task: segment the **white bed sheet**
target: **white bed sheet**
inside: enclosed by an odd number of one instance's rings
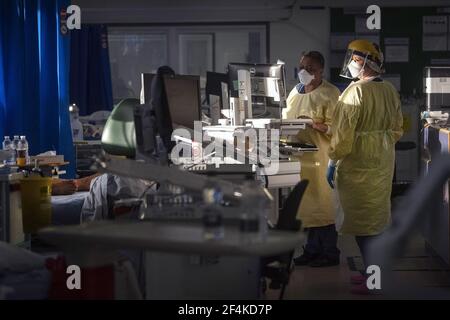
[[[81,212],[85,199],[89,194],[89,192],[78,192],[71,195],[56,196],[52,196],[51,203],[52,201],[52,225],[63,225],[80,224],[81,218]]]

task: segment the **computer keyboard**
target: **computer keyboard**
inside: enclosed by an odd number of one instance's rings
[[[312,144],[304,143],[292,142],[288,142],[283,144],[282,145],[282,146],[287,147],[301,148],[306,149],[316,148],[316,146]]]
[[[197,210],[193,205],[185,207],[167,207],[163,210],[159,210],[154,208],[149,208],[144,216],[143,220],[150,220],[173,221],[197,221],[201,220],[203,215],[201,210]]]
[[[297,152],[309,152],[318,151],[318,150],[317,146],[311,144],[301,143],[282,143],[279,148],[281,153],[287,153],[289,154]]]
[[[195,165],[189,164],[191,165],[181,165],[181,170],[189,171],[191,172],[203,174],[247,174],[253,172],[253,165],[249,164],[220,164],[218,167],[214,164],[193,164]]]

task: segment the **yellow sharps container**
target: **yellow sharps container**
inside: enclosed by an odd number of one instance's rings
[[[23,214],[23,228],[25,234],[32,234],[37,233],[38,230],[51,225],[52,212],[51,207],[52,178],[48,177],[43,177],[38,174],[31,174],[31,175],[21,180],[22,216]]]

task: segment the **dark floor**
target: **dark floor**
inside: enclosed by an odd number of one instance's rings
[[[351,286],[349,282],[350,276],[357,273],[352,271],[348,261],[348,257],[356,257],[354,260],[358,266],[360,259],[360,255],[354,239],[348,236],[340,236],[338,245],[342,252],[340,266],[323,268],[313,268],[306,266],[296,266],[291,275],[290,282],[286,290],[285,300],[296,299],[420,299],[441,298],[450,299],[450,274],[449,267],[433,256],[432,252],[428,250],[422,237],[417,234],[411,241],[402,259],[399,259],[394,268],[395,287],[398,292],[394,295],[385,294],[369,295],[355,295],[350,293]],[[268,290],[267,299],[277,299],[280,291]]]

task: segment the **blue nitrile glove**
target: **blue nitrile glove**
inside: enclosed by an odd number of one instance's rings
[[[334,189],[334,176],[335,178],[336,165],[334,161],[330,160],[328,164],[327,173],[326,175],[327,179],[328,182],[331,188]]]

